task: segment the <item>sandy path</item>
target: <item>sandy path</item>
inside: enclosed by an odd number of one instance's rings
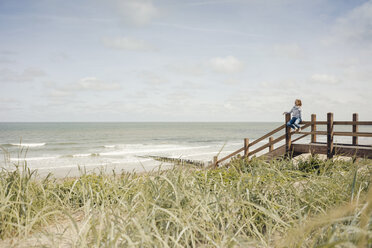
[[[19,248],[40,247],[46,247],[61,248],[74,247],[79,238],[80,234],[87,231],[86,228],[90,218],[84,220],[84,213],[81,211],[74,214],[70,217],[61,218],[61,220],[57,223],[55,223],[45,227],[40,231],[38,231],[27,236],[22,236],[14,238],[4,239],[6,240],[0,240],[0,247],[2,248],[15,247]]]

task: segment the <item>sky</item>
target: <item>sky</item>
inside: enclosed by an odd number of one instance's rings
[[[139,0],[0,0],[0,122],[119,121],[199,121],[203,122],[268,121],[284,121],[283,112],[290,110],[297,98],[302,99],[303,119],[309,121],[311,113],[317,114],[317,119],[324,120],[328,112],[334,112],[334,120],[351,120],[353,113],[359,113],[359,120],[372,120],[372,1],[350,0]]]

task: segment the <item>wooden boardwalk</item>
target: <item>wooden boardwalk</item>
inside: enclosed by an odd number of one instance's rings
[[[248,138],[244,139],[244,146],[236,151],[222,158],[214,157],[213,162],[215,167],[228,160],[243,153],[245,157],[257,156],[257,154],[267,149],[270,151],[261,155],[267,159],[273,159],[280,156],[296,156],[304,153],[319,154],[326,154],[330,160],[335,155],[340,155],[354,157],[359,157],[372,159],[372,145],[363,145],[359,144],[358,137],[372,137],[372,132],[359,132],[359,125],[372,126],[372,121],[358,121],[358,114],[354,113],[352,121],[333,121],[333,113],[327,113],[327,121],[317,121],[315,114],[311,115],[311,121],[305,121],[301,122],[302,126],[302,132],[295,132],[285,125],[290,119],[290,114],[286,114],[284,124],[250,143]],[[334,136],[350,136],[351,140],[350,144],[344,144],[334,143]],[[339,132],[334,130],[336,126],[351,126],[351,132]],[[301,144],[296,142],[310,135],[312,140],[307,144]],[[327,136],[327,142],[317,142],[317,138],[319,135],[323,135]],[[326,131],[317,131],[317,127],[321,125],[326,126]],[[274,149],[274,145],[284,140],[284,144]],[[268,138],[268,142],[264,145],[258,146],[259,143],[266,140]],[[284,134],[274,138],[275,135],[284,130],[285,130]],[[304,130],[308,129],[309,127],[311,131],[305,132]]]

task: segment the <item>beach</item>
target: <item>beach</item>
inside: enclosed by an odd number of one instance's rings
[[[166,0],[53,1],[35,0],[0,0],[0,248],[59,247],[142,247],[189,248],[242,247],[252,248],[333,247],[372,247],[372,0],[306,1],[284,0],[271,1],[209,0],[174,1]]]

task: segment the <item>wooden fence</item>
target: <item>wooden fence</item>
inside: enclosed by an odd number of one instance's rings
[[[285,123],[277,128],[257,139],[252,142],[247,138],[244,139],[244,146],[236,151],[220,159],[216,156],[214,157],[213,162],[216,168],[218,164],[243,152],[245,157],[249,157],[255,155],[265,149],[269,148],[267,155],[274,157],[281,155],[291,155],[296,151],[297,143],[295,147],[293,143],[304,138],[309,135],[311,135],[311,139],[310,146],[307,147],[303,146],[298,146],[298,154],[313,147],[313,153],[322,152],[326,147],[326,153],[328,158],[332,158],[335,154],[335,145],[342,147],[340,145],[349,146],[348,151],[356,151],[361,150],[363,151],[355,155],[367,155],[372,157],[372,146],[360,145],[358,142],[358,137],[372,137],[372,132],[359,132],[359,126],[364,125],[372,125],[372,121],[359,121],[357,112],[353,114],[352,121],[334,121],[333,113],[327,113],[327,121],[317,121],[315,113],[311,115],[311,121],[301,121],[302,126],[301,129],[304,130],[310,127],[312,131],[308,132],[303,131],[299,132],[292,131],[291,128],[286,125],[291,118],[290,114],[285,114]],[[352,136],[351,144],[334,144],[334,136]],[[351,126],[351,132],[342,132],[334,131],[334,125],[346,125]],[[327,143],[317,142],[317,135],[327,135]],[[285,128],[285,134],[274,139],[273,135],[283,130]],[[285,139],[285,144],[274,150],[274,145]],[[268,138],[268,142],[254,149],[251,149],[260,142]],[[317,125],[326,125],[326,131],[317,131]],[[299,135],[300,136],[292,140],[292,136]]]

